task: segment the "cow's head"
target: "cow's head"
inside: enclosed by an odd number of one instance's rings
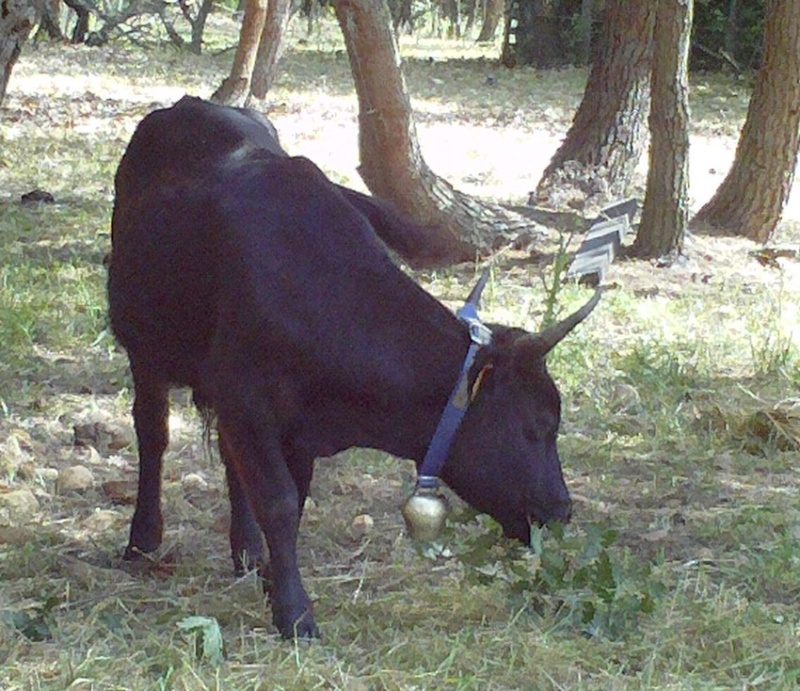
[[[571,513],[571,499],[563,477],[557,446],[557,437],[560,420],[560,394],[545,365],[546,354],[590,313],[600,299],[599,291],[582,308],[564,320],[537,334],[531,334],[520,329],[493,326],[492,343],[481,349],[472,368],[472,400],[456,435],[441,476],[455,492],[475,508],[490,515],[500,523],[507,535],[528,544],[531,522],[542,524],[552,520],[567,522]]]

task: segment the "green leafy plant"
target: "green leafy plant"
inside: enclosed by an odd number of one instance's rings
[[[0,620],[9,625],[30,641],[39,642],[52,639],[55,623],[53,612],[61,603],[61,598],[55,595],[51,595],[41,604],[35,607],[30,611],[13,611],[9,610],[0,612]]]
[[[189,616],[177,623],[178,628],[194,635],[195,653],[198,660],[205,661],[215,667],[221,666],[225,658],[224,642],[219,624],[215,618],[200,616]]]
[[[791,335],[784,326],[786,321],[791,322],[791,318],[786,316],[786,293],[782,284],[779,290],[765,297],[760,309],[751,313],[750,320],[750,347],[754,370],[760,377],[792,369],[793,364],[797,361],[797,351]]]
[[[559,247],[552,265],[552,274],[550,282],[542,273],[541,278],[545,291],[545,310],[541,322],[541,328],[543,329],[556,322],[556,309],[558,305],[558,298],[563,286],[563,277],[571,259],[568,249],[572,238],[572,234],[567,235],[561,234],[559,238]]]
[[[463,566],[468,583],[503,584],[514,603],[539,616],[554,616],[559,623],[576,628],[589,637],[618,638],[636,626],[641,616],[651,614],[666,591],[666,584],[655,563],[636,560],[628,549],[616,546],[617,531],[593,524],[583,526],[580,531],[568,530],[560,523],[548,527],[531,529],[531,550],[515,546],[510,547],[495,533],[489,532],[469,538],[452,550]]]

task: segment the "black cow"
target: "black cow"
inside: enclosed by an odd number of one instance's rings
[[[263,564],[263,535],[269,548],[270,592],[274,623],[285,637],[315,635],[317,631],[309,599],[302,585],[296,561],[297,529],[316,459],[352,447],[371,447],[421,462],[471,343],[469,328],[393,264],[381,241],[422,231],[381,202],[332,184],[310,160],[284,154],[268,125],[256,115],[185,98],[173,107],[152,113],[140,123],[117,170],[108,289],[112,329],[128,353],[135,386],[134,417],[140,456],[139,492],[127,555],[155,550],[161,541],[160,470],[167,439],[168,392],[171,386],[190,386],[197,404],[215,414],[221,453],[226,466],[232,511],[231,548],[237,568],[243,553]],[[528,543],[530,521],[569,520],[571,505],[556,447],[561,398],[545,366],[544,355],[595,307],[597,295],[573,316],[539,335],[496,325],[490,343],[480,348],[467,374],[474,396],[452,444],[440,476],[468,503],[498,520],[506,534]]]

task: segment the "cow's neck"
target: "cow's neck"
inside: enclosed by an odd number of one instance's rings
[[[328,455],[348,447],[366,447],[379,449],[400,457],[412,459],[419,465],[423,458],[448,399],[457,381],[470,341],[467,327],[441,305],[441,312],[435,320],[430,319],[426,325],[421,323],[419,331],[408,340],[408,345],[396,363],[385,363],[404,373],[398,378],[401,383],[382,387],[374,400],[361,400],[357,397],[343,405],[341,401],[324,402],[318,409],[314,425],[316,439],[335,440],[329,447],[317,450],[314,455]]]
[[[380,437],[376,439],[383,449],[397,456],[413,459],[419,467],[429,445],[452,391],[458,380],[470,343],[468,328],[448,310],[437,303],[428,316],[427,330],[420,323],[420,331],[414,339],[413,353],[407,355],[413,364],[413,383],[409,389],[400,393],[393,402],[397,412],[393,417],[395,424],[400,421],[397,429],[393,429],[391,421],[380,430]]]

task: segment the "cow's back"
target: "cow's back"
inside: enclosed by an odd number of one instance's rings
[[[108,283],[111,323],[115,334],[133,360],[139,359],[158,369],[161,377],[177,384],[196,385],[197,368],[207,352],[213,332],[218,294],[218,236],[220,221],[211,195],[222,165],[254,149],[284,156],[269,122],[248,111],[226,108],[186,96],[171,108],[153,112],[140,123],[122,159],[115,178],[115,199],[112,223],[112,249]]]
[[[341,188],[331,184],[317,166],[303,157],[282,158],[255,152],[246,159],[227,165],[214,196],[218,215],[225,225],[220,234],[220,316],[225,322],[222,340],[235,344],[239,357],[246,351],[251,362],[260,362],[265,369],[288,369],[296,379],[311,377],[315,386],[338,391],[349,391],[348,395],[403,390],[424,367],[415,350],[407,347],[421,320],[442,318],[449,327],[452,323],[448,311],[410,280],[391,259],[367,219],[347,201]]]
[[[176,180],[186,180],[205,177],[213,167],[235,152],[251,149],[261,149],[277,155],[286,155],[278,142],[276,130],[268,120],[254,111],[222,106],[186,95],[172,107],[152,112],[141,121],[133,135],[115,177],[115,196],[124,200],[140,195],[154,185],[174,184]]]

